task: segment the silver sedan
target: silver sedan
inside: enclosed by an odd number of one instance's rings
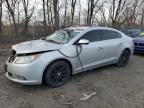
[[[28,85],[42,84],[43,82],[52,87],[57,87],[62,85],[69,79],[72,74],[76,74],[81,72],[99,67],[111,64],[116,64],[119,66],[126,66],[128,63],[130,57],[133,52],[134,46],[132,38],[129,37],[117,30],[111,28],[103,27],[71,27],[61,30],[57,31],[50,35],[42,38],[38,40],[34,40],[17,44],[12,46],[12,50],[11,54],[6,63],[4,67],[6,72],[6,77],[12,81],[16,82],[21,84]]]

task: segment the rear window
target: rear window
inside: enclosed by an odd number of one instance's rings
[[[102,33],[102,39],[105,40],[114,39],[121,38],[121,34],[115,31],[109,30],[103,30]]]

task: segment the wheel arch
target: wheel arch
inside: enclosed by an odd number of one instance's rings
[[[72,63],[68,60],[64,58],[58,58],[54,60],[47,64],[45,68],[44,69],[43,73],[42,74],[42,84],[44,81],[44,76],[46,72],[46,70],[51,64],[52,66],[52,62],[53,63],[60,60],[66,62],[70,67],[70,74],[72,75],[73,70]]]
[[[128,50],[130,53],[131,55],[132,53],[132,52],[129,47],[125,47],[124,49],[123,47],[118,55],[118,59],[119,59],[124,50]]]
[[[127,47],[122,51],[127,50],[128,50],[130,54],[132,53],[130,49],[130,48]]]

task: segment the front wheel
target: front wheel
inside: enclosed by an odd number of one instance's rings
[[[70,76],[70,70],[71,72],[70,67],[65,61],[63,61],[59,60],[54,62],[46,69],[44,77],[44,80],[46,84],[52,87],[58,87],[62,85],[68,80]]]
[[[119,65],[117,66],[123,67],[127,66],[127,65],[129,61],[130,55],[130,51],[126,49],[126,50],[123,51],[121,55],[117,64]]]

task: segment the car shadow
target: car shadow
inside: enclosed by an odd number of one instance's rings
[[[82,79],[90,75],[92,75],[92,76],[96,74],[98,75],[102,75],[104,71],[112,68],[120,68],[118,67],[114,64],[110,65],[109,65],[97,68],[82,72],[72,75],[69,81],[66,82],[66,84],[60,87],[57,88],[62,88],[66,85],[72,83],[73,85],[73,83],[81,81]],[[12,82],[10,82],[12,85],[20,89],[24,89],[32,91],[35,90],[39,90],[44,89],[42,90],[47,89],[54,89],[56,88],[52,88],[43,83],[44,84],[38,85],[23,85]]]
[[[93,69],[81,72],[73,75],[72,78],[73,79],[77,78],[78,76],[78,78],[87,76],[92,74],[96,74],[94,73],[99,74],[100,74],[105,70],[110,69],[118,66],[114,65],[116,64],[112,64],[110,65],[104,66]]]
[[[134,55],[144,57],[144,53],[141,53],[135,52]]]

